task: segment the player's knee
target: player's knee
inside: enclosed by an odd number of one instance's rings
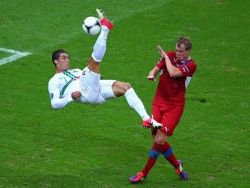
[[[126,91],[130,89],[131,88],[132,88],[131,84],[126,82],[124,82],[123,85],[124,90]]]
[[[116,97],[123,96],[131,87],[131,85],[130,84],[126,82],[116,81],[112,86],[113,91]]]

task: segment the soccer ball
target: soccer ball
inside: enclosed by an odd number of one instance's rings
[[[84,20],[82,25],[83,31],[90,35],[96,35],[100,32],[101,28],[99,21],[99,19],[95,17],[89,16],[90,17],[86,17]]]

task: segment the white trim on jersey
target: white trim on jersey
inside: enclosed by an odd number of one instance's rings
[[[193,77],[189,77],[187,76],[185,80],[185,84],[186,88],[187,88],[192,78]]]

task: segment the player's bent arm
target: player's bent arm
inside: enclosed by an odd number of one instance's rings
[[[147,77],[148,80],[152,80],[155,81],[155,77],[156,77],[160,70],[160,68],[156,66],[149,72],[149,73]]]
[[[175,78],[182,77],[183,75],[183,73],[178,69],[180,68],[178,68],[173,65],[172,64],[170,60],[166,54],[165,59],[166,67],[168,72],[170,76],[170,77]]]
[[[72,97],[70,95],[64,98],[53,98],[51,101],[51,105],[53,109],[59,109],[64,107],[68,104],[73,101]]]
[[[182,72],[176,67],[173,65],[172,64],[166,52],[162,50],[164,49],[160,48],[162,47],[158,45],[157,48],[162,58],[166,59],[165,60],[166,67],[168,72],[170,76],[170,77],[175,78],[177,78],[183,76]]]
[[[70,94],[69,96],[62,98],[60,98],[60,93],[57,83],[55,79],[51,79],[49,82],[48,90],[49,92],[51,103],[51,105],[53,109],[57,109],[62,108],[68,104],[73,101],[73,99]]]

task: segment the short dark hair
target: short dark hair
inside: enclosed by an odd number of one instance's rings
[[[52,62],[56,67],[56,63],[55,65],[54,60],[58,60],[60,56],[61,53],[69,53],[65,50],[63,49],[59,49],[55,51],[52,53]]]
[[[177,46],[179,47],[183,44],[184,45],[186,50],[191,50],[192,46],[192,42],[191,41],[188,37],[182,36],[177,40]]]

